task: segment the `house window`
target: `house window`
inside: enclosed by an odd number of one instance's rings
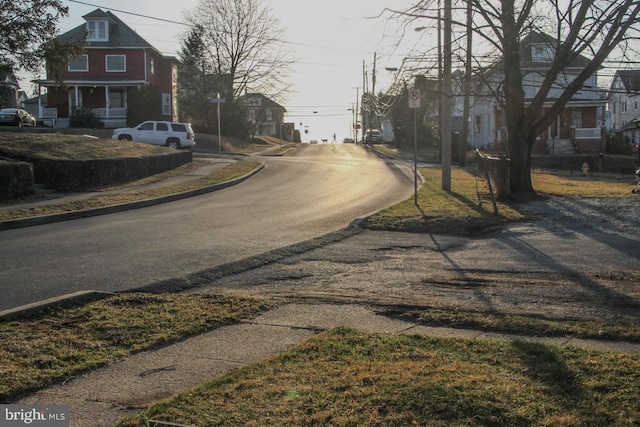
[[[627,100],[623,101],[622,106],[622,111],[623,113],[627,111],[627,101],[625,101]]]
[[[637,111],[638,107],[638,99],[634,99],[634,111]]]
[[[108,22],[105,20],[93,20],[91,21],[87,21],[86,26],[88,34],[87,37],[87,41],[109,41],[108,32]]]
[[[155,73],[155,63],[154,58],[151,58],[150,61],[150,71],[151,75],[154,75]]]
[[[475,117],[474,126],[475,124],[474,128],[475,134],[478,135],[481,133],[482,129],[482,118],[480,115],[476,115]]]
[[[73,72],[86,72],[89,70],[88,63],[88,55],[84,54],[78,58],[73,62],[69,63],[68,70],[68,71]]]
[[[546,44],[536,44],[531,46],[531,51],[532,61],[547,62],[552,60],[554,55],[554,49],[550,46]]]
[[[126,72],[126,55],[106,55],[106,72]]]
[[[171,94],[169,93],[163,93],[162,96],[162,107],[163,115],[171,115]]]
[[[256,110],[251,109],[248,113],[249,119],[249,121],[254,122],[256,121]]]
[[[266,121],[272,121],[273,119],[273,113],[271,109],[267,109],[266,112]]]

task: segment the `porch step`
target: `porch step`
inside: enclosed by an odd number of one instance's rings
[[[44,185],[45,184],[33,184],[33,189],[35,194],[38,195],[45,195],[53,193],[57,192],[55,191],[57,190],[50,189],[46,189]]]
[[[68,128],[69,126],[69,118],[57,118],[55,122],[55,128]]]
[[[577,154],[571,140],[567,139],[557,139],[555,140],[547,140],[547,145],[549,153],[553,154],[566,155]]]

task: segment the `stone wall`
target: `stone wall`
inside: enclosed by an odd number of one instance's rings
[[[186,150],[141,157],[124,157],[88,160],[65,160],[35,159],[31,162],[15,161],[8,159],[0,159],[0,200],[7,200],[23,197],[34,193],[33,187],[34,183],[41,184],[46,188],[62,192],[74,192],[87,191],[111,185],[126,183],[171,170],[192,161],[193,152]]]
[[[34,178],[33,167],[30,163],[3,159],[0,159],[0,200],[7,200],[14,199],[30,195],[34,193],[33,184],[34,186]]]
[[[110,185],[125,183],[174,169],[184,164],[191,162],[193,154],[191,151],[186,150],[141,157],[122,157],[105,159],[83,160],[35,160],[33,163],[35,183],[44,184],[45,188],[63,192],[85,191]]]

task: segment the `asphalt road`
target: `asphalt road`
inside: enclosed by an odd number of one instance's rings
[[[356,219],[409,197],[413,189],[410,164],[383,160],[358,145],[322,144],[318,145],[303,145],[284,157],[260,157],[268,166],[252,179],[233,187],[213,193],[162,205],[102,216],[0,232],[0,310],[6,309],[80,290],[118,291],[142,286],[200,271],[306,240],[343,228]]]

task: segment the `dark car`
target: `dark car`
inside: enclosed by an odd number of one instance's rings
[[[36,119],[30,114],[26,111],[18,108],[6,108],[0,110],[0,125],[6,125],[22,127],[23,126],[29,126],[36,127]]]
[[[368,130],[365,135],[365,141],[368,143],[378,143],[382,141],[382,132],[378,130],[372,129],[373,130]]]

